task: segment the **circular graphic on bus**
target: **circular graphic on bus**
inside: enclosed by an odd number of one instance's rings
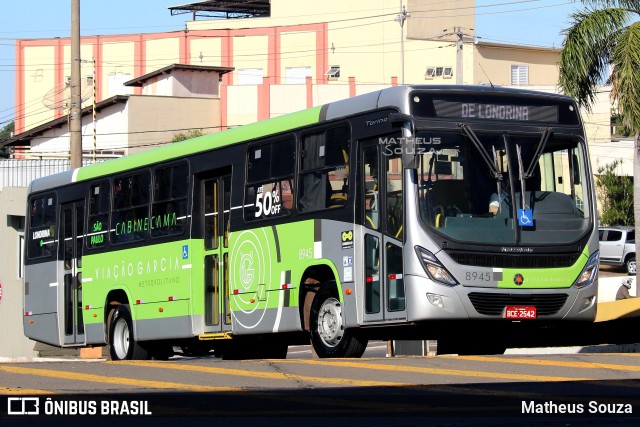
[[[230,297],[232,301],[232,309],[234,317],[240,326],[247,329],[253,329],[261,323],[265,315],[265,311],[268,306],[271,292],[266,291],[271,280],[271,252],[266,232],[262,230],[253,231],[248,230],[240,233],[232,245],[233,249],[230,258],[229,272],[230,276]]]

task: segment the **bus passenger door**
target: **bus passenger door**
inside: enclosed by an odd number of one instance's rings
[[[226,173],[215,176],[209,175],[197,180],[200,207],[198,220],[200,224],[204,246],[204,329],[205,333],[224,332],[231,332],[231,318],[229,298],[229,232],[231,177],[230,173]]]
[[[363,318],[365,322],[373,322],[406,318],[403,275],[402,252],[403,214],[402,185],[402,169],[399,156],[395,155],[376,139],[361,143],[360,175],[363,198],[361,202],[364,218],[363,247],[359,253],[364,253],[362,265],[361,279],[364,284],[363,301]]]
[[[63,334],[62,345],[83,344],[85,341],[84,330],[82,296],[82,260],[84,225],[84,202],[77,201],[61,205],[60,234],[61,240],[59,246],[59,257],[63,265],[63,278],[59,298],[62,303],[62,307],[58,312]]]

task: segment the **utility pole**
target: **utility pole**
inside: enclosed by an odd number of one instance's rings
[[[463,55],[464,37],[470,35],[464,33],[461,27],[454,27],[452,32],[447,32],[447,29],[443,30],[445,33],[439,38],[454,36],[456,41],[456,84],[462,85],[464,81],[463,76]]]
[[[71,88],[69,128],[70,134],[70,169],[81,167],[82,163],[81,106],[81,80],[80,75],[81,69],[80,46],[80,0],[71,0]]]
[[[400,0],[400,11],[399,15],[395,19],[395,21],[399,22],[400,26],[401,58],[401,84],[405,84],[404,71],[404,57],[405,59],[404,50],[404,28],[403,30],[405,20],[411,16],[406,10],[407,9],[403,6],[402,2],[404,1]]]
[[[456,36],[456,84],[461,85],[463,84],[463,33],[461,27],[455,27],[454,32]]]

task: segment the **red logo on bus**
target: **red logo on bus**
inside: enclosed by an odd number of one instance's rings
[[[514,283],[518,286],[520,286],[524,284],[524,277],[520,274],[516,274],[514,277]]]

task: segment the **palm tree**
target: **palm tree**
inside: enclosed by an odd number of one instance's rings
[[[638,231],[640,224],[640,21],[640,0],[583,0],[586,9],[572,14],[572,25],[564,31],[565,38],[560,59],[560,87],[569,95],[573,96],[581,106],[589,110],[595,99],[598,85],[606,81],[612,87],[611,100],[617,103],[624,125],[634,132],[634,155],[633,159],[634,189],[634,222]]]

